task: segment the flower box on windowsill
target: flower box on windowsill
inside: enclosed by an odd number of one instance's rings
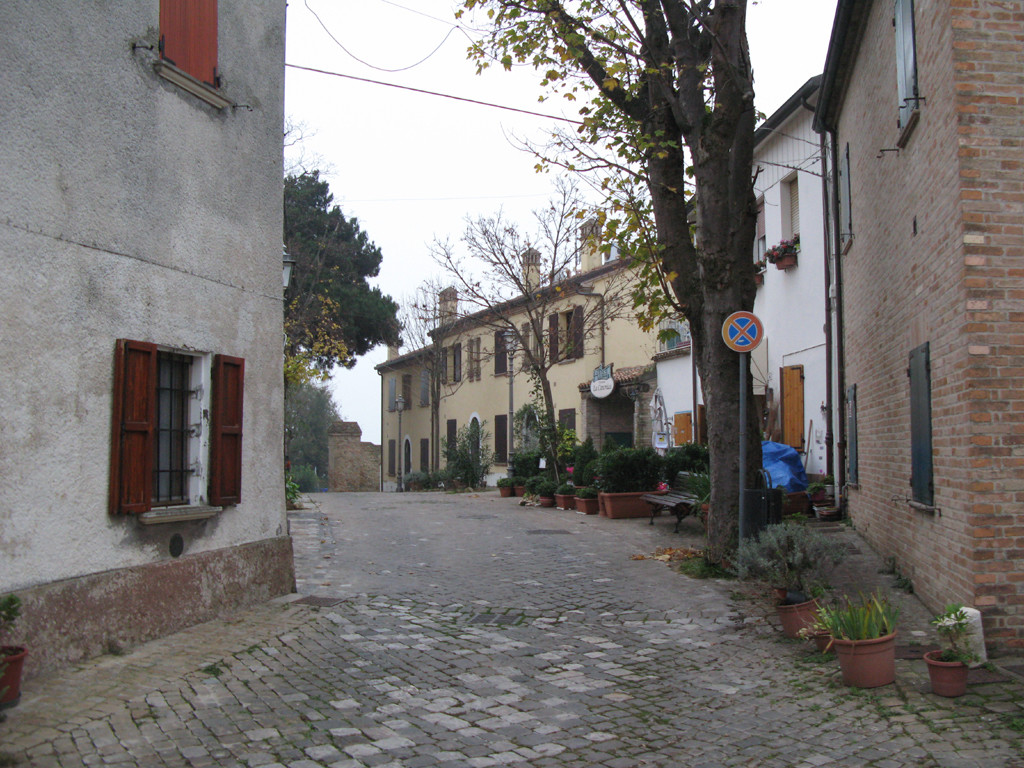
[[[788,254],[779,258],[774,262],[777,269],[782,270],[788,269],[797,265],[797,256],[796,252],[791,254]]]
[[[791,240],[784,240],[768,249],[765,254],[767,261],[775,265],[777,269],[784,270],[796,266],[799,249],[800,239],[799,235],[795,235]]]

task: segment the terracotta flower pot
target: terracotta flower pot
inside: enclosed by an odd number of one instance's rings
[[[2,646],[0,650],[0,710],[14,706],[19,703],[23,663],[28,653],[24,647],[16,646]]]
[[[778,604],[777,610],[784,634],[787,638],[794,639],[800,638],[800,631],[806,627],[812,626],[817,616],[818,603],[816,599],[805,602],[791,605]]]
[[[832,640],[832,636],[827,632],[819,632],[812,636],[816,647],[819,653],[824,654],[829,653],[833,651]]]
[[[601,492],[599,497],[603,506],[603,514],[611,519],[632,518],[646,518],[651,516],[651,507],[642,497],[648,494],[655,493],[662,494],[666,492],[650,492],[609,493]]]
[[[596,498],[590,498],[590,499],[575,497],[575,504],[576,510],[585,514],[590,515],[598,514],[599,510],[599,500]]]
[[[839,662],[843,680],[846,685],[862,688],[873,688],[893,683],[895,678],[895,633],[880,638],[853,641],[836,638],[832,640]]]
[[[552,497],[539,497],[539,505],[542,507],[555,507],[555,499]]]
[[[513,488],[515,497],[520,497],[524,496],[525,492],[525,485],[518,485]]]
[[[556,494],[555,497],[556,504],[559,508],[569,510],[574,509],[574,495],[568,494]]]
[[[511,497],[513,494],[513,487],[509,486],[500,486],[499,491],[500,497]]]
[[[941,661],[937,658],[943,651],[931,651],[924,654],[924,658],[927,664],[933,692],[939,696],[950,697],[957,697],[965,694],[969,669],[967,665],[959,661],[949,662]]]
[[[794,254],[788,254],[777,258],[774,263],[778,270],[785,270],[797,265],[797,254],[793,253]]]

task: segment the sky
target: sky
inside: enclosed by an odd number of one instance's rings
[[[479,75],[466,56],[470,32],[456,26],[453,0],[288,0],[285,118],[300,129],[301,140],[286,147],[286,167],[319,168],[346,217],[353,217],[384,254],[380,274],[372,282],[401,303],[425,280],[440,273],[428,254],[434,240],[459,240],[467,218],[502,214],[523,224],[551,195],[553,176],[535,173],[535,158],[517,146],[517,139],[542,140],[558,121],[472,102],[484,102],[552,116],[576,116],[554,99],[539,104],[539,75],[530,67],[515,67],[510,73],[497,66]],[[822,71],[837,0],[759,0],[748,7],[748,36],[755,77],[755,106],[768,116],[808,79]],[[352,370],[336,370],[329,385],[343,418],[360,423],[363,441],[380,443],[380,379],[373,367],[387,358],[381,346],[359,359]],[[423,91],[455,96],[462,100],[427,94]]]

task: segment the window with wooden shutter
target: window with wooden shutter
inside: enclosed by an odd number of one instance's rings
[[[911,477],[912,497],[915,502],[931,506],[934,500],[933,475],[930,376],[930,356],[929,343],[925,342],[910,353],[908,374],[910,381],[910,427],[911,449]]]
[[[462,347],[461,343],[457,343],[451,346],[452,358],[452,382],[460,382],[462,378]]]
[[[387,411],[392,412],[396,411],[397,397],[397,385],[395,376],[390,376],[387,382],[388,390]]]
[[[402,374],[402,396],[405,402],[405,408],[407,409],[411,407],[413,402],[412,395],[412,374]]]
[[[790,238],[800,235],[800,212],[798,179],[794,178],[788,183],[789,201],[789,224]]]
[[[219,79],[217,71],[217,43],[218,39],[217,0],[160,0],[160,13],[159,17],[160,35],[159,50],[161,58],[197,80],[214,88],[219,88]]]
[[[110,512],[117,514],[139,514],[150,510],[152,500],[153,440],[156,423],[156,398],[157,348],[155,344],[122,339],[117,342],[115,353],[113,416],[113,432],[111,444],[110,483]]]
[[[848,467],[847,476],[850,483],[855,485],[859,483],[858,442],[857,415],[857,385],[853,384],[846,391],[846,423],[847,461]]]
[[[911,123],[913,114],[918,108],[919,100],[917,71],[914,8],[914,0],[894,0],[894,22],[896,41],[898,108],[898,126],[903,129]]]
[[[396,441],[393,439],[389,439],[388,444],[388,457],[387,472],[388,476],[395,476],[396,472]]]
[[[441,365],[441,382],[447,384],[448,382],[448,365],[449,347],[441,347],[441,357],[440,361]]]
[[[508,459],[508,418],[507,414],[499,414],[495,416],[494,423],[495,462],[502,464],[507,463]]]
[[[584,329],[583,306],[577,306],[572,309],[570,323],[571,353],[573,358],[579,359],[583,357],[584,353]]]
[[[210,480],[210,503],[221,506],[240,503],[241,498],[243,393],[244,389],[244,359],[222,355],[215,355],[212,376]]]
[[[575,430],[576,426],[576,409],[561,409],[558,413],[558,424],[565,429]]]
[[[498,375],[507,373],[508,368],[507,364],[508,358],[505,340],[504,332],[499,330],[494,332],[494,374]]]
[[[762,197],[757,203],[756,228],[756,234],[754,248],[754,260],[756,263],[765,260],[766,248],[765,219],[764,201]]]
[[[430,402],[430,373],[426,368],[420,371],[420,406],[429,406]]]
[[[559,362],[559,318],[558,314],[550,314],[548,320],[548,326],[550,362],[553,364]]]
[[[420,438],[420,472],[429,472],[430,443],[429,438]]]
[[[804,451],[804,432],[803,428],[804,412],[804,382],[803,365],[783,367],[780,372],[781,390],[781,409],[782,437],[781,442],[791,446],[798,451]]]
[[[452,452],[456,448],[457,438],[457,420],[453,419],[446,420],[446,460],[450,457]]]

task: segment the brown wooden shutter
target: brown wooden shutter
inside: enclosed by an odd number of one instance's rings
[[[782,442],[791,446],[801,452],[804,448],[804,433],[803,429],[804,409],[803,365],[783,367],[780,372],[781,390],[781,404]]]
[[[121,339],[116,344],[113,395],[113,431],[111,446],[109,507],[113,514],[139,514],[151,509],[156,411],[157,348],[155,344]]]
[[[441,383],[448,383],[448,363],[449,347],[441,347]]]
[[[559,362],[559,341],[558,337],[559,325],[559,317],[557,313],[549,315],[548,319],[549,333],[549,342],[550,362],[553,364]]]
[[[504,331],[494,331],[494,375],[507,373],[507,352],[505,342]]]
[[[160,52],[162,58],[190,75],[214,88],[219,87],[217,76],[217,0],[160,0]]]
[[[677,446],[692,442],[693,437],[692,420],[692,415],[689,411],[684,413],[676,413],[673,417],[673,444]]]
[[[763,199],[758,201],[757,206],[756,229],[756,237],[759,238],[765,237],[765,217],[764,202]]]
[[[209,500],[211,504],[220,506],[238,504],[241,499],[243,393],[244,389],[244,359],[215,354],[212,375],[211,419],[211,440]]]
[[[573,357],[578,359],[584,357],[584,349],[583,306],[575,306],[572,311],[571,324],[571,333]]]
[[[495,454],[494,459],[495,463],[507,463],[508,457],[508,418],[507,414],[497,414],[494,420],[494,436]]]
[[[396,442],[393,438],[388,441],[388,467],[387,474],[390,476],[396,476]]]

